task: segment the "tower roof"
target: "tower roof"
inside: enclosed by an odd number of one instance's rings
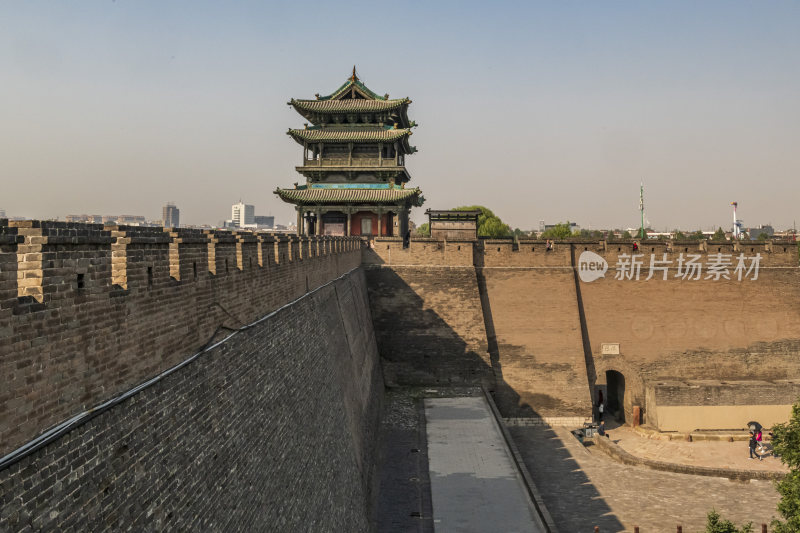
[[[345,83],[332,93],[326,96],[318,96],[318,100],[333,100],[340,99],[348,95],[348,93],[354,94],[356,98],[363,98],[375,100],[388,100],[388,95],[381,96],[371,90],[361,82],[356,73],[356,68],[354,65],[352,74]]]
[[[407,189],[388,188],[384,189],[350,188],[320,188],[316,189],[312,188],[284,189],[279,189],[273,192],[286,202],[296,204],[347,204],[352,203],[379,204],[383,203],[390,204],[396,204],[400,202],[410,202],[414,205],[421,205],[424,200],[421,196],[421,192],[419,188]]]
[[[359,128],[337,127],[326,127],[322,128],[289,129],[287,133],[295,139],[301,145],[304,141],[309,142],[345,143],[354,142],[391,142],[412,135],[411,129],[383,128]]]
[[[407,113],[407,107],[412,101],[408,98],[390,99],[388,94],[381,96],[367,87],[358,77],[354,66],[352,74],[343,85],[327,96],[316,95],[316,99],[292,99],[287,103],[294,107],[297,112],[314,124],[338,122],[344,119],[340,115],[353,114],[366,114],[370,117],[363,119],[376,123],[397,124],[401,127],[408,128],[416,125],[408,120]]]
[[[333,100],[329,99],[323,100],[299,100],[293,99],[289,102],[298,112],[329,113],[358,112],[375,112],[392,111],[412,102],[407,98],[401,99],[385,99],[375,100],[355,99]]]

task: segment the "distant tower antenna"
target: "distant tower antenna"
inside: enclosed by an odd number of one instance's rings
[[[643,181],[640,184],[640,202],[639,206],[641,218],[640,233],[640,238],[644,240],[644,219],[643,188]]]
[[[741,238],[741,222],[737,218],[737,212],[738,202],[735,201],[730,204],[733,206],[733,239],[738,240]]]

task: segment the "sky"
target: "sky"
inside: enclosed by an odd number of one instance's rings
[[[426,202],[411,215],[418,223],[425,220],[424,210],[479,204],[490,208],[511,226],[525,230],[567,219],[587,228],[639,227],[639,183],[644,182],[646,219],[655,230],[731,227],[731,201],[737,201],[745,226],[771,223],[778,229],[790,228],[800,216],[800,2],[678,1],[365,2],[43,1],[0,0],[0,207],[9,216],[52,218],[73,214],[134,214],[157,220],[166,201],[177,203],[183,224],[214,224],[230,217],[230,206],[241,199],[284,224],[295,221],[293,206],[281,202],[271,191],[304,180],[295,170],[303,151],[285,132],[305,122],[286,102],[330,93],[347,79],[355,63],[360,79],[376,93],[413,99],[408,115],[419,124],[410,140],[420,151],[406,159],[413,185],[422,188]]]

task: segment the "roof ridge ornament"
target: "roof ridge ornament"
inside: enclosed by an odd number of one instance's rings
[[[349,79],[354,82],[359,81],[359,79],[356,72],[356,67],[354,64],[352,72],[352,76]]]

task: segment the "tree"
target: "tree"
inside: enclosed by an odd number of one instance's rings
[[[758,235],[757,239],[760,241],[766,241],[769,237],[768,233],[762,232]]]
[[[581,238],[594,239],[601,239],[604,237],[602,232],[598,230],[581,229],[578,234]]]
[[[713,510],[708,513],[707,518],[706,533],[753,533],[752,522],[745,524],[740,528],[737,528],[733,522],[722,519],[717,511]]]
[[[776,486],[781,498],[777,508],[784,520],[775,519],[771,524],[775,533],[792,533],[800,531],[800,401],[792,406],[792,413],[788,422],[784,424],[777,424],[772,428],[773,434],[772,442],[775,455],[779,456],[782,462],[789,467],[790,471]]]
[[[724,241],[726,240],[726,236],[724,230],[720,227],[719,227],[712,237],[712,240],[717,241]]]
[[[505,237],[512,236],[511,228],[506,224],[489,209],[484,206],[463,206],[453,209],[456,211],[466,211],[479,210],[481,213],[478,218],[478,236],[494,238]]]
[[[633,238],[629,231],[625,230],[622,234],[621,238],[629,240]]]
[[[416,230],[416,234],[419,236],[425,237],[429,237],[430,235],[430,230],[429,223],[424,223],[419,226],[418,226]]]
[[[513,236],[518,239],[523,238],[525,238],[529,236],[529,232],[522,231],[521,229],[517,228],[516,227],[513,231]]]
[[[554,239],[561,240],[569,238],[573,236],[571,229],[570,223],[571,222],[567,221],[563,223],[558,223],[551,228],[546,230],[540,235],[540,239]]]
[[[679,230],[675,228],[674,233],[674,239],[677,240],[685,240],[686,238],[685,234]]]
[[[705,237],[701,230],[697,230],[689,235],[688,238],[690,240],[703,240]]]

